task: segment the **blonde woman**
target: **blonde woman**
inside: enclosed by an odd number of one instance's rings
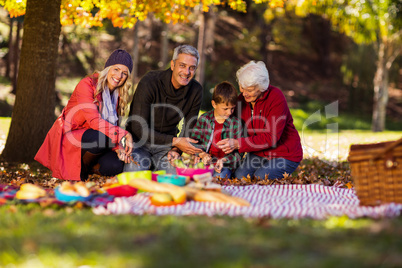
[[[103,70],[81,80],[76,87],[68,103],[48,133],[41,147],[35,156],[36,160],[53,171],[53,177],[66,180],[86,180],[89,174],[94,173],[107,176],[112,176],[122,172],[125,163],[129,163],[133,145],[131,134],[119,126],[119,117],[124,116],[128,102],[128,92],[131,86],[129,79],[133,64],[130,54],[119,48],[111,54],[106,62]]]

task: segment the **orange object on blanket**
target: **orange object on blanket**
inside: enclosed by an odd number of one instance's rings
[[[185,203],[186,202],[182,202],[180,203],[172,201],[168,202],[160,202],[151,198],[150,197],[150,201],[152,205],[157,206],[170,206],[181,205]]]

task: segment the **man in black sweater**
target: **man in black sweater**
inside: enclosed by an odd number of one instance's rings
[[[133,171],[154,169],[158,171],[162,169],[172,171],[169,161],[178,157],[180,152],[185,152],[189,154],[195,154],[202,151],[191,144],[198,141],[188,138],[190,131],[196,123],[202,99],[202,86],[193,78],[198,65],[199,56],[198,52],[194,47],[187,45],[182,45],[175,48],[170,69],[159,71],[150,71],[141,79],[136,89],[130,108],[130,116],[127,122],[127,130],[132,134],[134,142],[134,149],[132,154],[134,162],[126,165],[124,171]],[[178,138],[178,125],[182,118],[184,121]]]

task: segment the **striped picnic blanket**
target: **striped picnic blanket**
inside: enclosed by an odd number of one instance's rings
[[[232,195],[246,199],[252,204],[248,207],[242,207],[221,203],[201,202],[189,201],[182,205],[159,207],[151,205],[149,199],[149,193],[143,193],[129,197],[116,198],[113,202],[109,203],[105,206],[100,206],[93,208],[93,212],[99,215],[104,214],[127,214],[142,215],[146,214],[161,215],[205,215],[210,216],[219,215],[236,216],[256,218],[267,217],[276,218],[303,218],[324,219],[330,216],[340,216],[345,215],[351,218],[366,217],[376,218],[385,217],[394,217],[399,216],[402,209],[402,204],[396,204],[392,203],[374,207],[363,206],[359,206],[359,201],[355,193],[354,189],[348,189],[309,184],[311,185],[276,185],[264,186],[260,185],[242,186],[223,186],[222,189]]]

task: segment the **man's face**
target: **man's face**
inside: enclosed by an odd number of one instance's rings
[[[257,88],[259,87],[253,86],[245,88],[243,88],[239,85],[240,92],[242,93],[245,99],[245,101],[250,103],[254,104],[258,98],[262,95],[262,92]]]
[[[173,85],[175,89],[179,89],[180,87],[185,86],[189,83],[194,76],[197,66],[197,61],[196,57],[186,54],[179,54],[177,59],[175,61],[171,60],[171,69],[173,73],[172,76],[171,80]]]

